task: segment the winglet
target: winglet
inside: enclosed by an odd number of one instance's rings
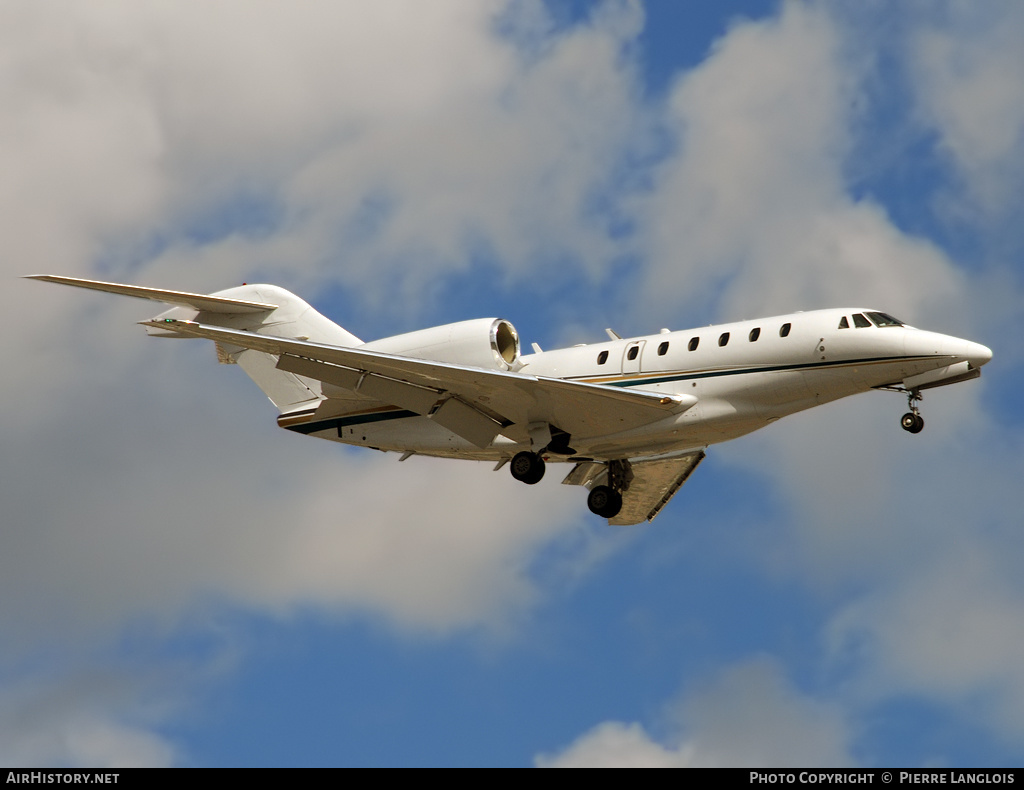
[[[25,279],[32,279],[113,293],[138,298],[142,298],[169,304],[187,306],[205,312],[228,314],[259,313],[268,312],[277,309],[278,305],[216,296],[114,283],[54,275],[26,275]]]

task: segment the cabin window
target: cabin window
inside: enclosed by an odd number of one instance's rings
[[[849,328],[849,322],[847,317],[843,316],[839,322],[838,328],[840,329]]]
[[[607,362],[609,353],[606,349],[598,354],[597,361],[598,365],[603,365]]]
[[[629,349],[627,353],[627,360],[634,360],[637,358],[639,351],[639,346],[635,345]]]
[[[786,337],[790,334],[791,328],[791,323],[786,322],[780,328],[779,333],[780,337]]]
[[[871,327],[871,324],[865,316],[861,314],[857,313],[853,315],[853,321],[856,327],[861,328]]]
[[[700,337],[694,337],[689,340],[688,346],[688,350],[692,352],[698,348]]]
[[[749,334],[749,341],[754,342],[758,340],[760,333],[760,328],[758,327],[751,330]]]
[[[730,333],[726,332],[720,335],[719,340],[719,346],[723,347],[726,346],[729,341]]]
[[[891,316],[887,314],[878,312],[870,312],[866,314],[878,327],[899,326],[904,326],[904,324]]]
[[[665,341],[660,344],[658,348],[658,352],[657,352],[659,356],[663,356],[667,353],[669,346],[669,342]]]

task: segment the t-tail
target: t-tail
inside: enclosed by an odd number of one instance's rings
[[[53,275],[31,275],[27,278],[102,291],[175,305],[151,320],[157,322],[180,320],[274,336],[345,347],[362,346],[361,340],[321,314],[301,298],[278,286],[263,284],[243,285],[210,294],[198,294]],[[276,356],[258,351],[219,343],[216,347],[218,361],[225,364],[238,364],[282,413],[294,411],[306,403],[314,403],[321,399],[321,382],[278,369]],[[153,336],[179,338],[187,336],[171,331],[147,325],[147,332]]]

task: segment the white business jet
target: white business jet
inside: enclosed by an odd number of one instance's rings
[[[511,322],[495,318],[464,321],[364,343],[288,291],[273,285],[245,285],[205,295],[49,275],[32,275],[36,279],[158,301],[176,306],[143,324],[152,336],[211,339],[221,363],[238,364],[279,409],[280,427],[337,442],[402,453],[401,461],[415,454],[496,462],[496,470],[509,463],[513,478],[534,485],[552,462],[573,464],[563,483],[588,487],[589,510],[619,526],[653,520],[705,456],[706,446],[738,437],[799,411],[874,388],[906,394],[910,410],[900,419],[903,429],[916,435],[925,425],[918,407],[923,390],[976,378],[992,356],[990,348],[967,340],[913,328],[883,312],[862,308],[827,309],[625,339],[608,329],[608,341],[545,352],[521,353],[519,337]]]

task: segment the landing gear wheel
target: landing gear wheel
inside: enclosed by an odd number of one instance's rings
[[[913,434],[920,433],[924,426],[924,420],[920,415],[912,412],[907,412],[901,419],[901,427],[905,430]]]
[[[510,466],[511,473],[514,478],[524,483],[532,485],[537,483],[543,478],[545,471],[545,461],[537,454],[526,450],[515,455],[512,460]]]
[[[905,430],[913,434],[920,433],[924,426],[924,421],[920,414],[918,403],[923,399],[919,390],[907,390],[907,395],[910,411],[901,417],[901,427]]]
[[[601,517],[611,519],[620,512],[622,505],[622,495],[608,486],[600,485],[593,488],[589,493],[587,503],[590,511]]]

